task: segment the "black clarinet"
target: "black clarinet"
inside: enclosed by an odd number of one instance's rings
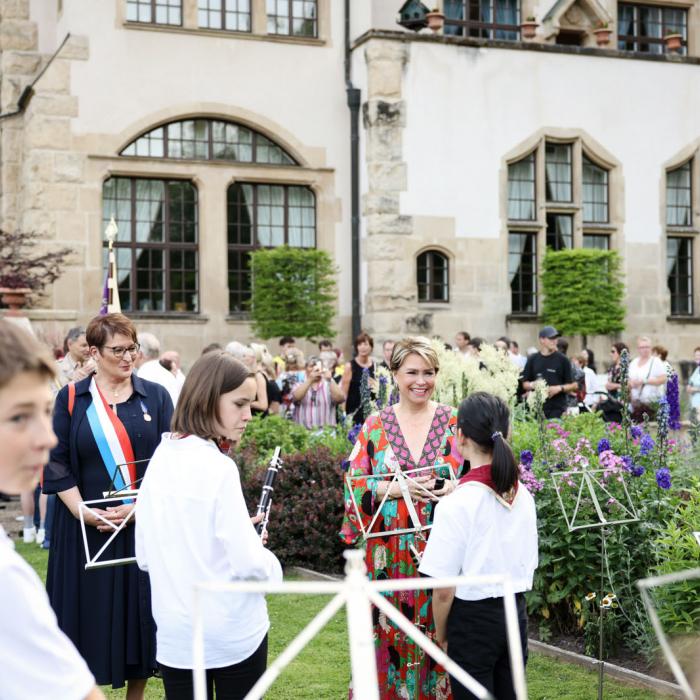
[[[281,448],[277,446],[271,459],[266,473],[261,495],[260,501],[257,507],[257,514],[263,514],[263,519],[255,527],[258,534],[262,536],[268,524],[274,486],[278,472],[282,465],[280,458],[280,452]]]

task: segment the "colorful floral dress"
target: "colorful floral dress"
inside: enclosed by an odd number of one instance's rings
[[[433,466],[432,470],[420,474],[436,478],[447,478],[450,466],[459,477],[464,462],[455,445],[456,413],[450,406],[438,405],[418,465],[414,463],[392,407],[367,417],[351,454],[348,476],[357,478],[352,481],[352,490],[364,528],[368,528],[381,502],[375,493],[380,479],[373,479],[371,475],[391,473],[397,469],[405,470]],[[373,619],[380,693],[383,700],[446,700],[451,697],[448,677],[445,671],[400,631],[384,614],[373,608]],[[366,541],[366,562],[369,578],[373,580],[418,577],[417,569],[409,548],[412,543],[421,553],[426,544],[412,533],[371,538]],[[409,591],[384,594],[395,606],[434,640],[434,628],[430,591]],[[406,505],[401,499],[387,499],[372,532],[400,530],[413,527]],[[363,532],[346,482],[345,491],[345,513],[341,536],[346,543],[354,544],[361,540]],[[422,525],[432,521],[433,503],[416,503],[415,507]]]

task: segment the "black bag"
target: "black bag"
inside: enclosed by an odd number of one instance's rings
[[[611,422],[622,423],[622,418],[623,402],[609,396],[606,399],[598,404],[598,409],[602,412],[603,418],[605,422]]]

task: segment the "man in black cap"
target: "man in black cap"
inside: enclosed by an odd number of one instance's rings
[[[567,357],[557,350],[558,331],[553,326],[544,326],[539,333],[540,351],[528,357],[523,373],[523,388],[527,391],[532,390],[534,382],[539,379],[545,380],[549,388],[548,393],[549,398],[544,402],[544,413],[547,418],[559,418],[567,409],[567,393],[576,390],[577,384],[573,380],[571,364]]]

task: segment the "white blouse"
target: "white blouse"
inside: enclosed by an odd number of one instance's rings
[[[5,700],[83,700],[94,687],[95,681],[86,664],[68,638],[59,628],[54,612],[51,608],[43,585],[35,572],[20,555],[15,552],[12,542],[0,525],[0,699]]]
[[[265,548],[250,519],[241,488],[238,470],[233,460],[221,453],[213,442],[193,436],[175,440],[166,432],[150,462],[140,489],[136,509],[136,556],[139,567],[149,572],[153,615],[157,626],[157,660],[168,667],[192,669],[192,610],[194,585],[201,582],[224,582],[245,579],[281,581],[281,567],[275,555]],[[270,628],[264,594],[205,593],[200,596],[205,644],[205,668],[218,668],[238,663],[253,655]]]
[[[483,484],[475,482],[467,482],[441,500],[436,509],[434,521],[419,570],[423,574],[435,578],[462,575],[484,576],[510,574],[515,593],[530,590],[538,560],[538,541],[535,505],[533,497],[521,482],[511,510],[499,502],[491,489]],[[472,584],[456,588],[456,597],[469,601],[503,596],[502,584]]]

